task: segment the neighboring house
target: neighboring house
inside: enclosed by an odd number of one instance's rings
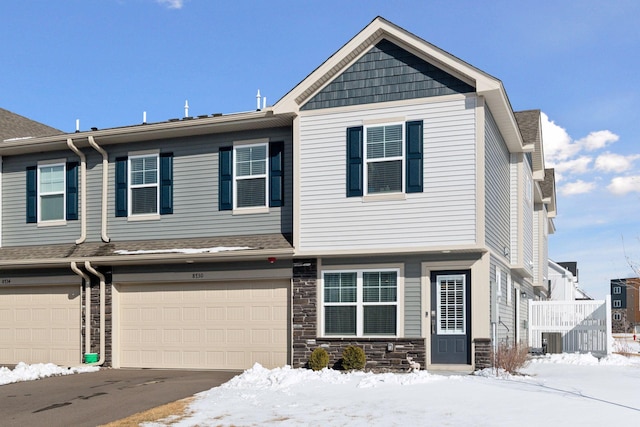
[[[577,269],[575,270],[566,267],[566,263],[557,263],[551,260],[548,261],[549,269],[549,292],[548,299],[555,301],[572,301],[578,299],[578,282]]]
[[[547,235],[552,232],[555,201],[553,174],[544,169],[539,110],[514,114],[501,81],[378,17],[273,106],[248,113],[208,116],[0,143],[2,159],[3,244],[0,259],[0,363],[48,361],[77,365],[83,353],[99,353],[100,361],[114,367],[242,369],[258,362],[266,366],[305,366],[313,348],[325,346],[336,364],[344,347],[352,343],[364,347],[370,368],[405,369],[408,355],[427,368],[473,369],[488,366],[492,344],[527,340],[527,303],[546,282]]]
[[[59,130],[37,122],[2,108],[0,108],[0,142],[19,140],[23,140],[38,137],[56,135],[64,133]]]
[[[640,278],[628,278],[624,279],[615,279],[611,280],[611,297],[612,333],[632,333],[636,334],[640,333]]]

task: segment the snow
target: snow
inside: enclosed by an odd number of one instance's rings
[[[600,360],[589,354],[559,354],[533,358],[520,376],[488,369],[469,375],[420,372],[375,374],[362,372],[347,373],[326,369],[317,372],[289,367],[267,369],[258,364],[223,385],[198,394],[189,407],[190,414],[181,420],[173,417],[161,422],[142,424],[147,427],[158,426],[300,426],[404,426],[408,425],[501,426],[615,425],[622,423],[631,426],[640,414],[640,356],[627,357],[614,354]]]
[[[132,251],[124,250],[117,250],[113,252],[120,255],[155,254],[172,253],[193,254],[208,253],[216,253],[220,252],[229,251],[248,250],[253,248],[247,247],[212,247],[210,248],[202,248],[196,249],[192,248],[170,249],[144,250],[136,250]]]
[[[94,372],[100,369],[96,366],[86,366],[65,368],[51,363],[27,364],[20,361],[13,370],[6,367],[0,367],[0,385],[24,381],[35,380],[52,376],[67,375],[79,373]]]

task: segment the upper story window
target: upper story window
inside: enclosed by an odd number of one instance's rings
[[[231,210],[238,213],[252,213],[267,212],[269,207],[279,207],[284,205],[284,141],[269,142],[265,139],[260,140],[238,141],[232,146],[219,148],[219,184],[218,193],[219,210]]]
[[[398,269],[381,269],[376,270],[332,271],[323,273],[322,296],[322,319],[323,335],[330,336],[400,336],[400,309],[399,305],[401,289]]]
[[[27,167],[26,172],[26,222],[44,225],[64,225],[66,220],[78,220],[78,162],[72,162],[66,163],[64,159],[58,160],[41,162],[36,166]]]
[[[263,144],[234,146],[235,169],[234,192],[235,208],[260,207],[266,207],[268,190],[267,185],[267,150],[268,144]]]
[[[65,163],[60,164],[44,165],[38,165],[38,195],[40,208],[38,212],[39,216],[39,221],[65,220]]]
[[[403,166],[404,159],[403,140],[403,133],[401,124],[383,126],[367,127],[365,132],[366,146],[365,157],[366,167],[365,169],[366,193],[370,194],[396,192],[402,192],[404,179]]]
[[[616,308],[620,308],[622,307],[621,300],[613,300],[613,307]]]
[[[616,294],[621,294],[621,286],[614,286],[613,289],[613,293]]]
[[[352,197],[390,193],[414,193],[423,191],[423,121],[413,121],[404,123],[397,123],[379,124],[347,128],[347,197]]]
[[[117,217],[128,217],[136,219],[148,219],[157,218],[161,215],[173,214],[173,153],[160,153],[156,151],[148,151],[146,152],[133,152],[127,157],[116,158],[115,196],[116,195],[115,212]]]
[[[131,202],[129,206],[129,215],[154,214],[158,213],[159,205],[159,180],[158,153],[152,155],[130,156],[129,161],[130,178],[129,181],[129,195]]]

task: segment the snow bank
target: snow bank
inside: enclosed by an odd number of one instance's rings
[[[98,371],[100,367],[94,366],[86,366],[65,368],[51,363],[43,364],[44,363],[30,365],[20,361],[13,370],[6,367],[0,367],[0,385],[24,381],[35,380],[52,376],[67,375],[79,373],[92,372]]]

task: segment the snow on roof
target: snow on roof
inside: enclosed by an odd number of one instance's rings
[[[131,251],[127,250],[115,250],[114,253],[121,255],[155,254],[172,253],[192,254],[209,253],[215,253],[229,251],[248,250],[253,248],[249,247],[212,247],[210,248],[201,248],[197,249],[191,248],[162,249],[140,250],[135,250]]]

